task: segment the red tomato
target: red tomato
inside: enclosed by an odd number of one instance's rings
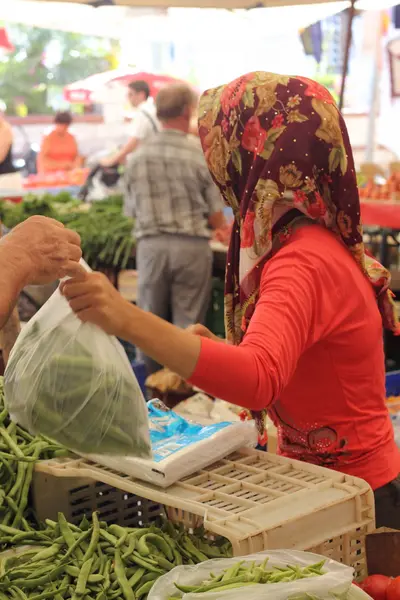
[[[391,579],[385,576],[381,575],[373,575],[368,577],[362,582],[361,587],[373,600],[387,600],[387,590],[390,583]]]
[[[388,600],[400,600],[400,577],[398,577],[390,581],[388,588],[387,587],[386,598]]]

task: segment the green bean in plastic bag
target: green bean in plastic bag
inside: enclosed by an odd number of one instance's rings
[[[180,566],[173,569],[157,581],[148,596],[148,600],[201,600],[244,600],[308,600],[348,600],[354,573],[352,568],[315,554],[291,550],[267,550],[256,554],[239,558],[209,560],[194,566]]]
[[[116,338],[110,336],[94,325],[80,322],[58,289],[21,332],[11,353],[4,377],[5,402],[11,417],[34,434],[44,434],[76,452],[151,458],[151,447],[146,403],[123,348]]]

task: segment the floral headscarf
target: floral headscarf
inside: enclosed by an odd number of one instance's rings
[[[307,78],[286,76],[265,72],[254,72],[241,77],[226,85],[205,92],[201,98],[199,110],[199,134],[209,169],[226,202],[234,210],[235,220],[228,255],[225,292],[225,318],[228,342],[239,344],[246,330],[258,299],[262,268],[271,255],[275,238],[290,235],[292,219],[297,215],[305,216],[335,232],[349,250],[374,287],[385,327],[395,331],[398,326],[391,293],[389,289],[390,273],[374,259],[365,253],[360,220],[360,205],[352,152],[345,123],[330,93],[322,86]],[[284,214],[286,218],[285,226],[275,233],[275,229],[285,219]]]

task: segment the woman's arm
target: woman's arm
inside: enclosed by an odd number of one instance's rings
[[[1,127],[0,134],[0,162],[3,162],[7,155],[9,151],[13,141],[12,130],[8,123],[6,123]]]
[[[62,284],[62,291],[70,303],[71,307],[77,314],[82,321],[94,323],[110,334],[131,342],[156,361],[167,366],[172,370],[186,379],[193,373],[200,353],[200,337],[178,328],[150,313],[143,311],[122,298],[105,276],[99,273],[88,274],[82,273],[80,279],[69,280]]]
[[[281,259],[277,258],[264,271],[259,299],[247,333],[242,344],[237,347],[200,337],[179,329],[151,314],[143,311],[125,301],[105,278],[98,274],[83,276],[83,281],[70,281],[65,284],[63,290],[73,309],[83,321],[95,323],[109,333],[114,334],[140,347],[143,352],[210,394],[241,406],[256,410],[264,408],[276,398],[290,379],[305,348],[313,326],[313,315],[317,300],[313,269],[307,264],[299,264],[297,256],[288,253]]]

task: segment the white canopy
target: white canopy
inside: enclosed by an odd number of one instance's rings
[[[218,28],[218,35],[226,35],[225,29],[239,27],[239,20],[245,15],[252,20],[255,30],[265,26],[265,20],[261,18],[263,13],[268,13],[268,33],[277,33],[282,30],[300,29],[347,8],[350,4],[350,0],[167,0],[114,0],[116,6],[103,6],[96,8],[90,5],[96,0],[60,0],[56,2],[49,0],[0,0],[0,21],[11,22],[52,29],[118,39],[134,35],[142,38],[149,31],[156,31],[158,40],[171,39],[177,35],[181,37],[197,35],[204,37],[204,30],[196,25],[193,31],[182,25],[183,19],[177,13],[185,11],[185,19],[191,20],[190,9],[181,7],[191,7],[196,14],[195,20],[201,18],[206,22],[207,35]],[[380,9],[396,4],[399,0],[357,0],[356,4],[357,8]],[[233,12],[210,10],[196,11],[196,8],[231,8],[240,9],[260,6],[260,10],[234,10]],[[173,22],[179,22],[178,31],[171,31],[171,19],[167,24],[165,19],[167,14],[171,17],[173,12]],[[224,27],[222,21],[222,15],[231,19],[228,26]],[[204,13],[200,18],[199,12]]]
[[[345,9],[349,5],[349,0],[332,0],[310,4],[316,0],[297,0],[298,5],[290,7],[283,5],[288,1],[296,2],[296,0],[269,0],[271,7],[252,11],[236,10],[232,12],[225,11],[176,8],[164,8],[169,2],[188,6],[190,3],[202,6],[228,6],[229,2],[236,6],[250,5],[250,0],[150,0],[158,3],[159,8],[146,8],[122,6],[107,6],[96,8],[76,0],[72,2],[54,2],[47,0],[0,0],[0,21],[11,22],[52,29],[119,39],[129,37],[146,38],[151,33],[153,39],[163,40],[203,38],[205,30],[207,37],[215,35],[221,38],[231,38],[234,31],[240,35],[243,17],[251,21],[255,36],[261,29],[265,32],[266,22],[269,33],[304,28],[313,23]],[[119,0],[126,3],[137,0]],[[137,4],[143,4],[144,0],[138,0]],[[279,1],[280,7],[273,7]]]
[[[179,7],[202,8],[240,9],[249,8],[276,7],[281,7],[291,5],[318,4],[330,2],[336,2],[336,0],[245,0],[148,0],[147,6],[156,7]],[[145,0],[108,0],[110,5],[112,1],[115,6],[127,6],[142,7]],[[73,0],[59,0],[62,2],[67,2],[87,4],[100,4],[102,0]],[[54,0],[40,0],[50,2]],[[107,0],[103,0],[105,5]]]
[[[201,8],[240,9],[277,7],[334,3],[338,0],[147,0],[145,6],[156,8],[178,7]],[[79,4],[85,4],[97,6],[106,5],[138,7],[143,7],[145,0],[59,0],[59,1]],[[396,5],[399,0],[356,0],[356,8],[377,10]],[[350,7],[351,1],[347,0],[346,4]],[[40,0],[42,1],[53,2],[53,0]]]

